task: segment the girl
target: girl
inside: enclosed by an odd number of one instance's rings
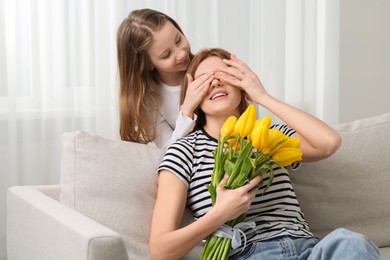
[[[191,131],[194,125],[194,110],[199,104],[203,96],[207,91],[208,84],[202,84],[213,79],[207,74],[193,82],[192,77],[188,78],[189,85],[186,93],[186,97],[179,112],[179,95],[185,72],[192,57],[189,43],[178,24],[170,17],[160,12],[149,9],[133,10],[129,15],[120,25],[117,32],[117,49],[120,84],[120,97],[119,101],[120,119],[120,135],[122,140],[144,143],[155,142],[157,146],[164,149],[179,137],[186,135]]]
[[[247,211],[246,221],[254,221],[257,227],[244,229],[247,241],[245,248],[240,247],[231,251],[231,259],[305,259],[309,257],[315,259],[379,259],[379,249],[370,241],[361,235],[342,229],[336,230],[320,241],[312,235],[301,211],[287,172],[281,169],[275,169],[273,185],[262,195],[265,185],[257,189],[260,178],[256,178],[244,186],[234,190],[228,190],[218,187],[216,204],[211,207],[211,199],[205,185],[209,182],[214,163],[212,152],[217,146],[217,141],[220,129],[225,120],[232,115],[239,117],[246,107],[245,95],[254,102],[266,108],[285,122],[286,124],[271,126],[282,131],[287,135],[300,138],[303,155],[303,162],[315,161],[328,157],[338,149],[341,143],[340,136],[330,127],[320,120],[269,95],[256,75],[249,69],[247,65],[233,55],[221,49],[202,50],[194,57],[187,71],[196,79],[211,71],[215,76],[211,83],[208,91],[196,111],[198,116],[195,131],[186,137],[180,139],[169,148],[159,168],[158,192],[152,222],[150,241],[151,256],[156,259],[178,259],[195,247],[199,242],[218,229],[221,225]],[[186,205],[193,210],[196,221],[182,228],[178,228]],[[227,176],[221,181],[222,185],[227,182]],[[186,81],[183,90],[189,85]]]

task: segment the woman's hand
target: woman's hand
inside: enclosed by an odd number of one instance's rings
[[[187,74],[188,86],[186,93],[185,99],[181,107],[183,114],[188,117],[193,118],[194,111],[198,106],[204,97],[208,92],[210,84],[214,78],[213,72],[209,72],[199,76],[195,81],[190,74]]]
[[[216,78],[219,78],[223,83],[235,86],[245,91],[247,98],[250,100],[258,99],[263,96],[268,94],[262,84],[257,75],[251,70],[247,64],[242,61],[232,54],[230,60],[226,59],[222,61],[230,67],[219,68],[216,74]]]
[[[225,222],[235,218],[248,211],[252,202],[255,197],[261,177],[257,176],[248,183],[241,187],[234,189],[226,189],[222,187],[227,183],[228,178],[227,174],[221,181],[219,185],[216,190],[217,194],[216,198],[216,202],[212,210],[218,211],[226,220]]]

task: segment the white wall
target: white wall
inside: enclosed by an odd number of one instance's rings
[[[340,3],[340,94],[339,99],[340,117],[339,115],[340,122],[345,122],[357,119],[390,112],[390,17],[389,13],[390,9],[390,1],[384,0],[342,0]]]

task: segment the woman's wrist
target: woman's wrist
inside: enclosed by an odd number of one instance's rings
[[[274,99],[272,96],[267,93],[263,93],[265,94],[262,94],[256,97],[256,99],[253,99],[254,102],[264,107],[267,107],[268,103]]]
[[[208,218],[210,218],[215,225],[216,223],[217,227],[218,227],[229,221],[231,219],[225,219],[226,217],[226,213],[221,211],[216,208],[218,207],[212,207],[208,213],[206,214]]]

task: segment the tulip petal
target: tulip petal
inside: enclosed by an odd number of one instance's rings
[[[220,133],[221,134],[221,138],[232,135],[234,131],[235,126],[237,121],[237,118],[234,116],[230,116],[224,123],[221,128]]]
[[[279,148],[272,156],[272,158],[278,163],[283,166],[287,166],[293,163],[294,162],[302,160],[302,151],[298,148]]]
[[[252,132],[255,120],[256,120],[256,107],[252,104],[250,104],[245,111],[239,118],[235,126],[234,132],[238,135],[242,137],[246,137],[247,136]]]

